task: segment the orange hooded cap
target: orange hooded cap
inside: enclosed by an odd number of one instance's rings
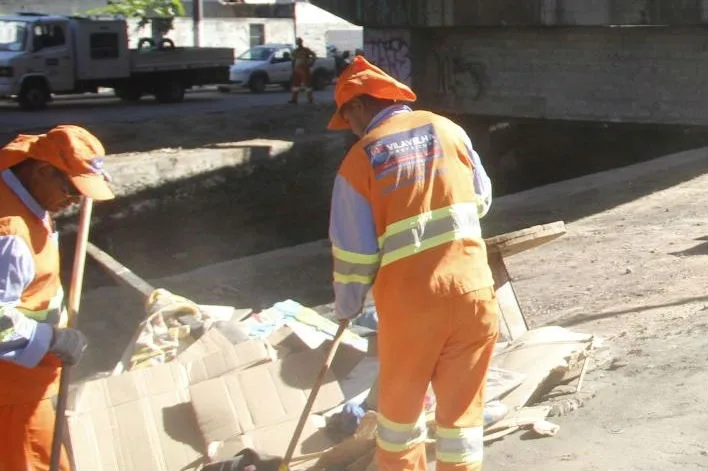
[[[41,135],[19,135],[12,141],[0,150],[0,170],[7,169],[28,158],[44,161],[64,172],[80,192],[90,198],[97,200],[104,200],[113,199],[114,195],[107,183],[111,178],[103,169],[103,159],[105,151],[99,139],[85,129],[75,125],[60,125]]]
[[[406,85],[398,81],[379,68],[369,62],[362,56],[356,56],[348,67],[343,71],[338,79],[334,92],[337,109],[327,126],[329,130],[343,130],[350,129],[349,124],[343,118],[340,111],[343,105],[357,96],[365,94],[382,99],[403,102],[414,102],[417,98],[416,94]]]

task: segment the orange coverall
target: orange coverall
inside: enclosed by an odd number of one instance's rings
[[[10,168],[30,156],[50,163],[75,179],[75,186],[94,199],[108,199],[113,195],[103,181],[100,156],[104,154],[103,146],[93,136],[71,126],[59,126],[43,136],[19,136],[0,151],[0,434],[0,471],[47,471],[49,467],[55,420],[52,398],[58,394],[61,362],[53,353],[47,353],[52,339],[52,326],[66,327],[67,318],[63,303],[63,291],[60,278],[58,239],[51,216],[26,189]],[[59,471],[71,471],[66,451],[62,446]]]
[[[315,58],[314,52],[308,48],[303,46],[295,48],[292,54],[293,65],[292,86],[291,88],[292,94],[291,102],[296,102],[299,91],[303,89],[305,90],[309,101],[312,101],[312,92],[311,73],[310,68]]]
[[[329,235],[333,246],[335,311],[341,319],[357,317],[371,286],[379,317],[379,418],[377,436],[377,460],[380,471],[426,470],[425,429],[422,412],[425,393],[431,381],[436,397],[437,470],[442,471],[482,469],[484,384],[498,332],[497,305],[479,219],[485,215],[491,202],[491,184],[466,133],[450,120],[430,112],[414,111],[402,103],[382,110],[369,125],[365,135],[350,149],[339,170],[333,190]],[[383,99],[414,101],[413,91],[359,56],[342,75],[334,93],[338,108],[358,94],[364,93]],[[330,129],[343,129],[349,126],[337,112],[330,123]]]
[[[10,170],[0,170],[0,310],[3,314],[0,318],[0,347],[11,346],[13,339],[25,338],[30,342],[22,349],[5,352],[0,357],[0,427],[4,436],[0,443],[0,469],[18,471],[48,471],[55,415],[51,398],[57,394],[61,362],[52,355],[46,355],[51,339],[51,324],[63,326],[61,320],[63,294],[59,273],[58,239],[49,214],[41,208]],[[66,451],[62,452],[61,471],[70,471]],[[0,165],[9,160],[2,149],[0,153]]]

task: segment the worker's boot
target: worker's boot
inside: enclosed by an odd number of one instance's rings
[[[313,94],[312,90],[308,90],[307,93],[307,97],[309,105],[314,103]]]
[[[293,104],[298,104],[298,93],[297,91],[293,91],[292,94],[291,98],[288,102],[288,103]]]

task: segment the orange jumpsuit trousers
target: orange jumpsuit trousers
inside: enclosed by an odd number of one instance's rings
[[[423,402],[428,387],[431,382],[437,400],[436,411],[437,471],[481,471],[483,448],[483,416],[485,381],[498,333],[498,306],[493,288],[486,288],[457,296],[431,298],[429,304],[410,306],[403,303],[396,309],[380,309],[378,301],[379,325],[378,341],[380,362],[379,421],[377,444],[377,462],[379,471],[422,471],[428,468],[425,445],[426,431],[423,416]],[[383,305],[393,305],[387,301]]]
[[[51,395],[56,394],[60,362],[54,357],[48,354],[36,368],[29,369],[7,362],[0,362],[0,435],[0,471],[49,471],[50,459],[55,421],[55,413]],[[63,446],[59,471],[71,471],[70,462]]]
[[[311,83],[311,76],[310,69],[308,65],[303,65],[299,66],[296,66],[293,71],[292,82],[292,91],[295,92],[305,89],[306,92],[311,92],[312,88]]]

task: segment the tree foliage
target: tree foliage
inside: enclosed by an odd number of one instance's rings
[[[142,29],[154,19],[169,20],[166,30],[172,29],[172,19],[177,16],[185,16],[185,10],[181,0],[108,0],[108,4],[104,7],[95,8],[86,13],[93,15],[103,14],[121,16],[128,18],[139,18],[138,28]]]

